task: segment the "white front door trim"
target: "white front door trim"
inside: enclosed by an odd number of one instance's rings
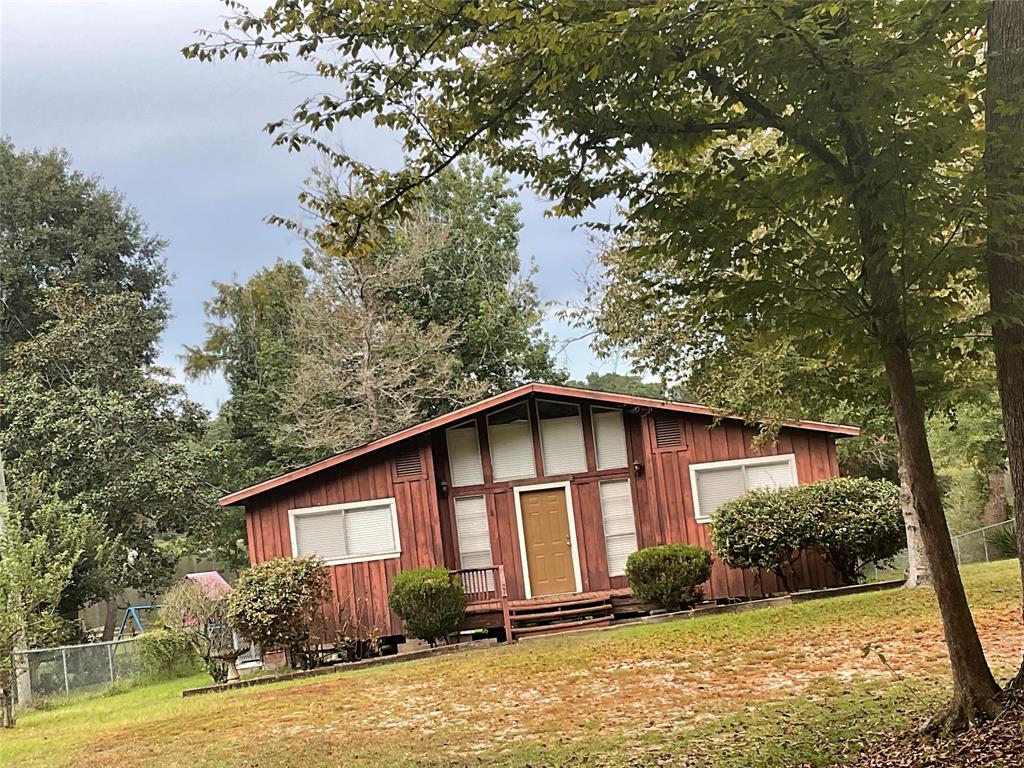
[[[517,527],[523,573],[525,594],[528,600],[533,597],[531,588],[523,524],[520,494],[526,492],[556,489],[563,489],[565,496],[570,538],[570,544],[575,582],[575,592],[579,593],[582,589],[582,581],[574,511],[570,481],[520,486],[513,487]]]

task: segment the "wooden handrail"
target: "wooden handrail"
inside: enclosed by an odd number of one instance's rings
[[[468,605],[500,602],[507,643],[512,641],[511,624],[508,600],[507,584],[503,565],[476,568],[469,568],[449,570],[449,579],[459,577],[467,594]]]

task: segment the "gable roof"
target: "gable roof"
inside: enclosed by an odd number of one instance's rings
[[[221,506],[236,505],[254,496],[336,466],[431,430],[458,422],[481,412],[531,394],[572,397],[576,399],[658,409],[703,416],[724,417],[708,407],[696,404],[542,383],[527,383],[511,390],[492,396],[392,434],[350,449],[325,459],[223,496],[218,500]],[[785,426],[826,433],[838,436],[856,436],[860,434],[860,427],[805,420],[784,423]],[[727,416],[723,418],[740,418]]]

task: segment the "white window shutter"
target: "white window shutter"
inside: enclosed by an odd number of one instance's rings
[[[746,490],[763,489],[771,490],[789,487],[795,484],[795,479],[792,475],[792,467],[788,460],[774,463],[764,463],[745,466],[746,481],[745,486]]]
[[[453,487],[484,484],[481,459],[477,430],[475,425],[464,427],[459,427],[447,430],[447,441],[450,472]]]
[[[365,555],[373,555],[391,552],[398,548],[392,524],[392,514],[390,505],[376,505],[351,509],[345,511],[345,529],[347,541],[347,554],[351,557]]]
[[[529,421],[515,421],[507,424],[490,424],[489,429],[489,436],[493,478],[495,482],[536,476],[536,471],[532,433]]]
[[[463,569],[488,567],[493,565],[485,496],[455,498],[456,526],[461,565]],[[488,573],[485,578],[486,588],[491,591],[494,587],[493,574]]]
[[[540,432],[545,475],[558,475],[587,471],[587,466],[581,420],[578,414],[574,416],[540,419]]]
[[[597,464],[597,470],[618,468],[627,466],[627,452],[622,410],[596,410],[592,412],[592,418]]]
[[[294,516],[295,543],[295,556],[300,557],[316,556],[327,561],[346,557],[344,513],[337,510]]]
[[[599,486],[609,575],[620,575],[625,573],[626,562],[630,554],[637,550],[637,540],[635,526],[635,518],[628,479],[601,482]]]
[[[702,469],[697,471],[696,480],[698,500],[698,519],[710,519],[721,504],[743,495],[746,490],[744,483],[743,467],[738,466],[715,469]]]

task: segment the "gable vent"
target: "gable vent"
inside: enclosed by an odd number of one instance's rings
[[[655,444],[657,448],[677,447],[683,445],[682,436],[682,424],[680,420],[672,414],[662,413],[655,413],[654,418]]]
[[[395,461],[395,475],[400,478],[405,477],[417,477],[422,476],[423,472],[420,454],[417,446],[414,446],[403,453],[396,456]]]

